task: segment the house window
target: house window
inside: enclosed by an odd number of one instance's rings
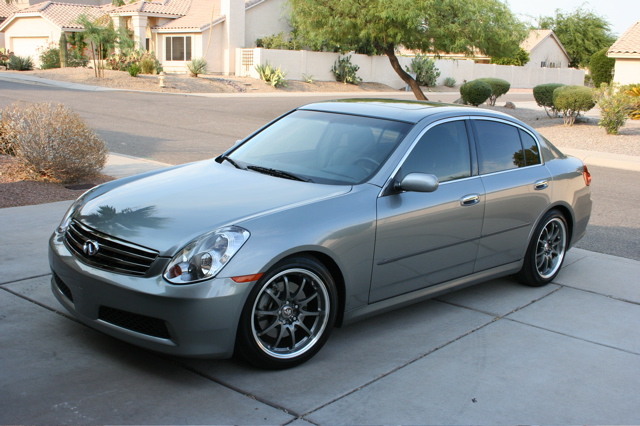
[[[547,65],[546,66],[546,61],[542,61],[541,63],[541,67],[546,67]]]
[[[166,37],[165,41],[166,49],[166,55],[165,57],[167,61],[191,61],[191,36],[180,36],[178,37]]]

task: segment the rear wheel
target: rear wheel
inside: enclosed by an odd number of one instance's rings
[[[335,284],[328,270],[314,258],[301,256],[286,260],[276,265],[258,281],[245,304],[239,326],[236,352],[248,361],[261,368],[276,369],[288,368],[301,364],[315,355],[327,340],[335,322],[337,305]]]
[[[518,280],[524,284],[531,286],[542,286],[547,284],[553,280],[559,272],[565,257],[568,242],[566,222],[563,215],[558,210],[550,210],[543,218],[537,227],[526,253],[522,269],[518,272],[517,276]]]

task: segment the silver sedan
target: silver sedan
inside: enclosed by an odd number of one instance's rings
[[[295,366],[312,358],[326,342],[332,329],[372,315],[494,278],[513,274],[525,285],[542,286],[557,276],[567,250],[584,235],[591,212],[590,173],[580,160],[565,155],[528,126],[507,115],[469,107],[407,101],[358,99],[309,104],[279,117],[216,158],[106,183],[85,193],[71,207],[49,241],[53,292],[62,305],[82,322],[109,335],[152,350],[180,356],[222,358],[237,355],[260,367],[276,369]]]

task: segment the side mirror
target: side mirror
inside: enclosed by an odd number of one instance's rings
[[[417,173],[411,173],[406,176],[400,182],[396,183],[395,188],[397,190],[415,192],[434,192],[438,188],[439,184],[437,177],[431,174]]]

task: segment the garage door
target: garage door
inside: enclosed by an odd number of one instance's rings
[[[39,67],[39,59],[40,53],[38,49],[47,45],[49,41],[49,37],[13,37],[11,40],[11,49],[15,55],[23,57],[30,56],[35,68]]]

